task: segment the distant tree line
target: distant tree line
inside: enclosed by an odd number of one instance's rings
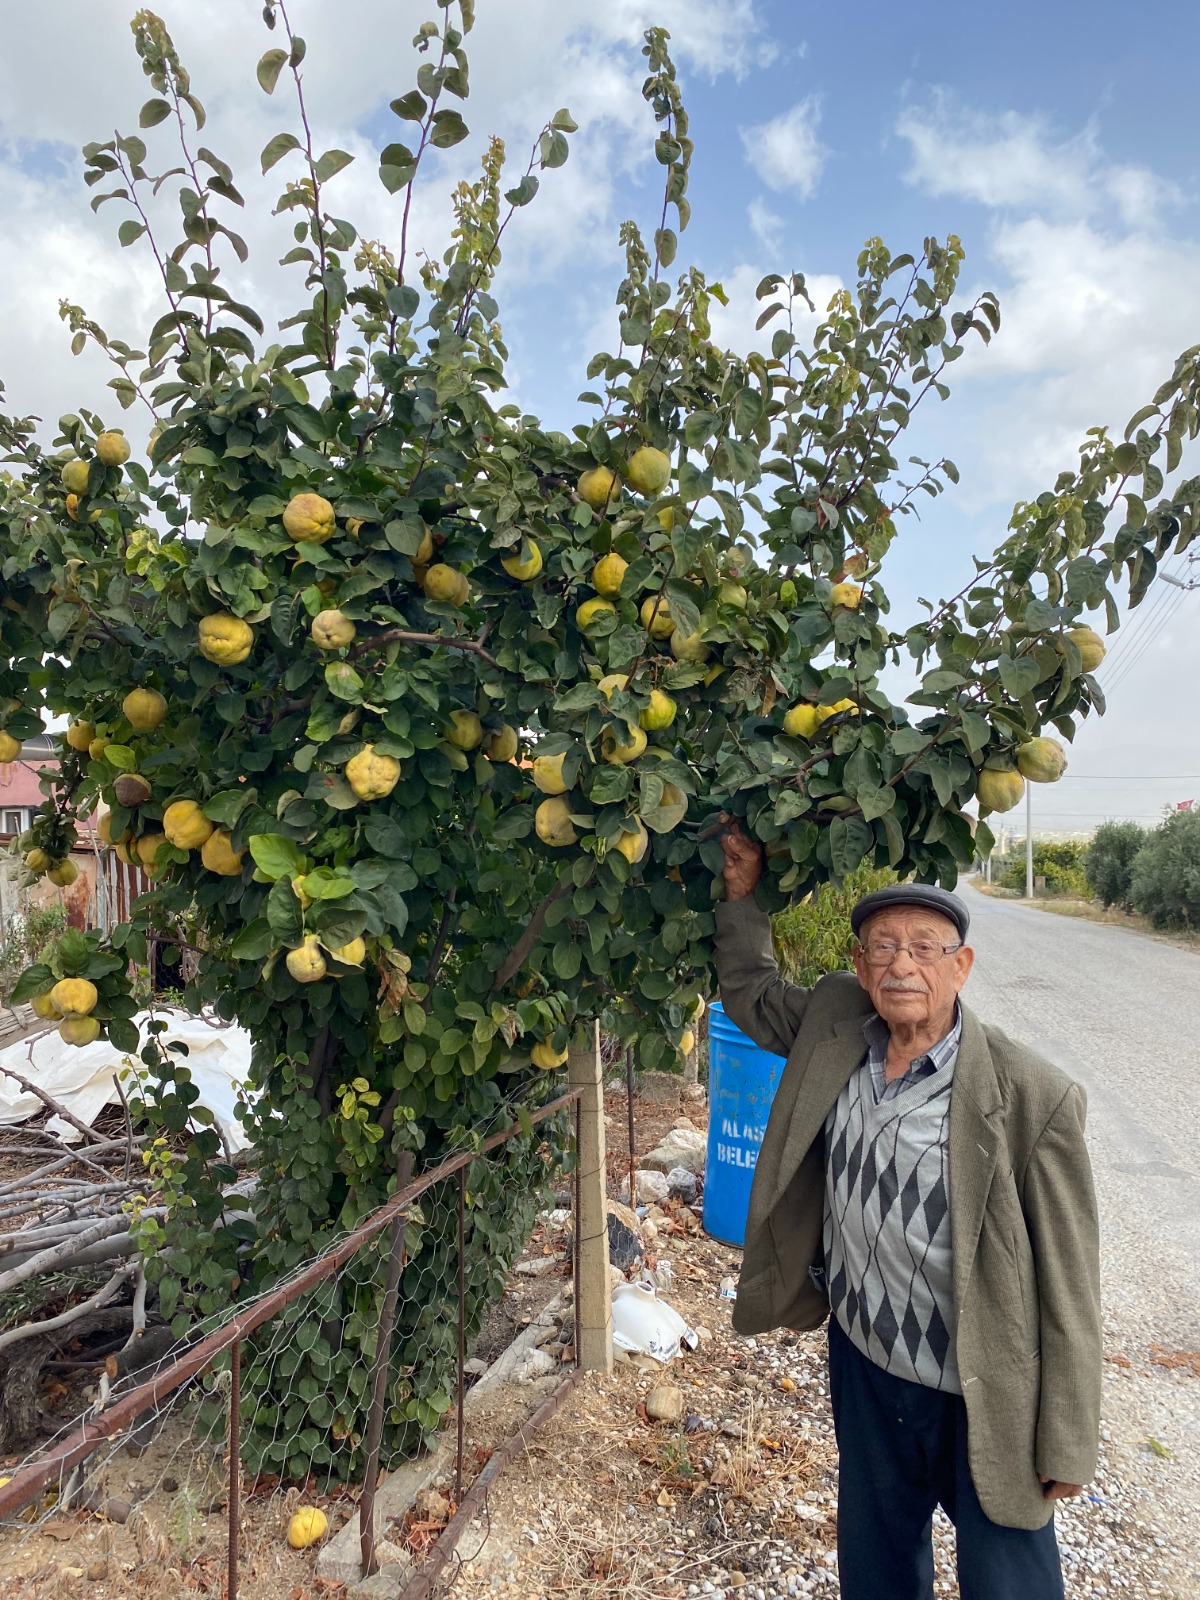
[[[1143,914],[1157,929],[1182,930],[1200,928],[1200,810],[1174,812],[1153,829],[1131,821],[1108,821],[1099,826],[1090,841],[1034,841],[1033,869],[1039,892],[1052,897],[1095,898],[1105,906]],[[993,857],[992,881],[1000,887],[1024,893],[1026,877],[1025,853],[1022,844],[1012,854]]]
[[[1200,927],[1200,811],[1175,811],[1155,828],[1145,829],[1133,822],[1106,822],[1099,827],[1086,851],[1085,869],[1089,890],[1106,905],[1142,913],[1156,927],[1166,929],[1189,929]]]

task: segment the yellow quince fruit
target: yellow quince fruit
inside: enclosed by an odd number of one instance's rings
[[[394,757],[375,754],[373,745],[367,743],[346,765],[344,771],[346,779],[358,799],[365,801],[373,801],[386,797],[398,783],[401,773],[401,763]]]
[[[665,452],[649,446],[643,446],[636,451],[630,459],[626,475],[631,487],[644,497],[660,494],[670,480],[671,470],[670,458]]]
[[[214,832],[214,825],[204,814],[198,802],[191,799],[183,799],[171,803],[165,809],[163,819],[163,833],[172,846],[188,852],[204,845]]]
[[[627,764],[635,760],[645,751],[648,741],[646,733],[641,727],[632,728],[630,741],[626,743],[620,741],[615,730],[610,727],[605,729],[601,736],[601,751],[605,761],[614,764]]]
[[[650,694],[648,706],[641,711],[639,718],[640,726],[645,730],[658,731],[669,727],[675,720],[677,713],[677,702],[663,690],[653,689]]]
[[[227,612],[222,612],[201,618],[198,631],[200,652],[209,661],[221,666],[231,666],[239,664],[249,656],[253,647],[254,633],[251,625]]]
[[[469,585],[465,574],[445,563],[438,563],[429,567],[422,580],[422,585],[427,598],[432,602],[461,607],[469,597]]]
[[[649,834],[640,818],[634,816],[635,832],[623,831],[611,847],[632,865],[636,865],[643,860],[649,847]]]
[[[668,604],[664,596],[649,596],[642,604],[639,614],[642,625],[654,640],[668,639],[675,630],[675,623],[669,612]]]
[[[510,576],[520,581],[529,582],[536,578],[543,571],[543,555],[539,546],[534,540],[524,540],[516,554],[502,558],[501,565]]]
[[[86,751],[95,736],[95,730],[93,724],[89,721],[78,721],[70,724],[65,735],[66,743],[73,749],[80,751]]]
[[[209,871],[221,876],[240,876],[245,850],[233,850],[229,831],[218,827],[212,833],[201,847],[201,860],[204,867]]]
[[[50,1002],[65,1016],[86,1016],[94,1010],[99,998],[97,988],[91,981],[80,978],[65,978],[58,981],[50,991]]]
[[[489,761],[496,763],[508,763],[516,756],[519,746],[519,740],[517,731],[505,723],[499,729],[487,734],[483,742],[483,752]]]
[[[282,514],[284,528],[290,538],[297,543],[309,542],[323,544],[331,538],[336,530],[334,506],[324,497],[314,493],[301,493],[292,497]]]
[[[91,1016],[72,1016],[66,1018],[59,1024],[58,1033],[63,1042],[75,1046],[83,1046],[94,1042],[99,1036],[101,1029],[98,1019]]]
[[[86,493],[90,467],[88,460],[74,459],[66,462],[61,471],[61,481],[64,488],[71,494],[78,496]]]
[[[1067,631],[1067,636],[1076,646],[1081,653],[1083,670],[1088,673],[1094,672],[1101,664],[1107,653],[1107,647],[1104,639],[1093,629],[1087,626],[1080,626]]]
[[[985,767],[978,775],[976,793],[981,812],[1007,812],[1017,805],[1024,793],[1024,779],[1015,768],[995,768]]]
[[[123,433],[116,431],[107,431],[98,435],[95,446],[96,454],[104,466],[111,468],[123,465],[130,457],[130,446]]]
[[[592,586],[600,596],[613,597],[619,593],[624,576],[629,564],[618,552],[610,551],[595,564],[591,577]]]
[[[540,803],[535,812],[535,828],[538,838],[546,845],[556,848],[566,847],[575,843],[578,837],[571,820],[569,803],[561,797],[552,797]]]
[[[325,976],[328,967],[321,952],[319,936],[315,934],[307,934],[301,945],[289,951],[286,957],[286,966],[289,973],[297,983],[305,984],[317,981]]]
[[[331,955],[338,961],[346,965],[361,966],[366,956],[366,947],[365,940],[362,936],[358,936],[339,947],[326,947]]]
[[[138,688],[127,694],[122,703],[122,713],[133,729],[140,732],[153,731],[161,725],[167,714],[168,706],[165,698],[158,690]]]
[[[601,617],[616,616],[616,608],[611,601],[603,598],[592,598],[583,602],[577,609],[575,615],[576,624],[582,632],[587,633]]]
[[[1060,741],[1047,737],[1037,737],[1019,745],[1016,752],[1016,762],[1019,773],[1028,781],[1042,783],[1057,782],[1067,769],[1067,755]]]
[[[554,755],[536,756],[532,764],[531,774],[534,784],[543,793],[553,796],[564,794],[569,786],[563,778],[563,766],[567,752]]]
[[[581,500],[597,511],[602,511],[614,500],[619,497],[619,486],[616,476],[608,467],[599,465],[582,473],[577,484],[577,491]]]
[[[800,703],[788,710],[783,720],[783,730],[786,735],[811,740],[822,720],[819,707],[808,703]]]
[[[338,608],[321,610],[313,619],[310,631],[314,643],[322,650],[338,650],[349,646],[356,638],[357,630],[354,621]]]
[[[450,713],[449,725],[445,736],[451,744],[463,751],[475,749],[483,740],[483,731],[482,724],[477,714],[465,709],[457,709]]]

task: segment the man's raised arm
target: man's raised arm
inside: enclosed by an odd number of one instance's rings
[[[760,909],[753,894],[762,872],[761,846],[747,838],[735,822],[720,838],[725,857],[724,874],[727,898],[716,910],[716,962],[723,1009],[736,1026],[767,1051],[785,1056],[791,1053],[811,992],[781,978],[773,950],[769,917]]]

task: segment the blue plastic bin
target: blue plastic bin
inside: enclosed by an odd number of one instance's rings
[[[706,1158],[703,1221],[705,1231],[723,1243],[743,1247],[751,1186],[772,1103],[786,1060],[760,1048],[730,1021],[719,1003],[713,1003],[709,1012],[709,1126]]]

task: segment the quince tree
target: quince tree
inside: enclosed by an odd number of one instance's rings
[[[96,342],[114,363],[113,400],[151,415],[150,452],[139,460],[111,419],[77,410],[45,441],[30,418],[0,417],[0,757],[59,715],[72,719],[56,783],[21,848],[30,867],[49,871],[68,856],[78,819],[103,804],[107,844],[145,867],[151,886],[108,937],[71,935],[18,985],[74,1037],[98,1032],[143,1060],[142,1111],[167,1135],[174,1212],[148,1255],[162,1313],[185,1323],[273,1280],[383,1201],[407,1152],[423,1165],[510,1118],[512,1103],[551,1098],[572,1031],[599,1015],[653,1067],[671,1061],[709,985],[721,856],[714,818],[728,811],[767,848],[760,902],[773,910],[867,863],[949,885],[991,841],[967,806],[1015,804],[1024,781],[1062,770],[1047,742],[1103,706],[1094,672],[1118,615],[1118,584],[1139,601],[1164,555],[1196,537],[1197,480],[1165,483],[1200,424],[1194,350],[1117,440],[1098,427],[1050,490],[1016,509],[1004,539],[960,593],[893,621],[881,575],[907,515],[958,477],[950,460],[901,466],[902,435],[918,407],[946,397],[953,362],[1000,327],[995,296],[962,301],[956,237],[898,256],[872,238],[806,343],[795,314],[814,309],[802,274],[771,274],[759,287],[765,348],[745,355],[719,347],[709,320],[720,286],[675,265],[694,148],[665,31],[647,30],[644,95],[655,124],[663,203],[650,236],[626,222],[617,347],[593,358],[573,425],[549,427],[505,398],[506,346],[494,289],[506,233],[568,157],[575,121],[555,111],[515,177],[499,138],[453,195],[450,244],[441,257],[417,253],[411,198],[433,154],[463,142],[473,0],[445,0],[416,36],[416,84],[391,102],[398,136],[379,153],[379,179],[397,206],[391,241],[366,240],[337,212],[337,179],[353,157],[313,145],[304,106],[305,50],[281,0],[268,0],[260,88],[293,101],[260,161],[287,174],[276,210],[294,221],[295,309],[272,338],[238,285],[247,247],[233,225],[242,200],[229,164],[203,144],[204,109],[161,21],[140,11],[133,38],[152,89],[133,131],[84,147],[85,181],[161,271],[163,312],[135,346],[64,304],[76,351]],[[349,1474],[361,1460],[365,1381],[383,1273],[361,1257],[318,1306],[300,1302],[284,1368],[248,1359],[259,1465],[279,1472]],[[137,1035],[128,973],[155,940],[187,964],[185,997],[250,1031],[256,1099],[244,1112],[259,1182],[252,1221],[223,1210],[230,1171],[180,1055]],[[455,1334],[446,1281],[453,1218],[435,1194],[410,1239],[384,1459],[411,1447],[448,1409]],[[469,1316],[476,1327],[532,1220],[546,1168],[532,1136],[472,1176],[467,1232]],[[277,1425],[297,1393],[305,1400],[300,1428]]]

